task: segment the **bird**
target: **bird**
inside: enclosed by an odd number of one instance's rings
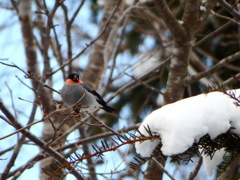
[[[69,74],[67,79],[65,83],[60,92],[60,95],[64,104],[69,107],[74,105],[79,106],[79,105],[84,108],[88,108],[95,107],[100,105],[99,109],[100,108],[108,112],[112,112],[116,111],[115,109],[107,105],[107,104],[103,98],[93,89],[86,83],[79,79],[79,74],[77,73],[73,73]],[[79,108],[75,108],[75,112],[79,112]]]

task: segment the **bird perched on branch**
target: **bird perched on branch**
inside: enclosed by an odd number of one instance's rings
[[[100,108],[103,109],[108,112],[112,112],[116,110],[115,109],[107,105],[103,98],[99,95],[96,91],[89,87],[90,86],[79,79],[79,75],[76,73],[70,73],[63,87],[60,92],[60,94],[62,98],[64,104],[68,106],[75,106],[73,105],[79,106],[79,105],[83,107],[84,108],[88,108],[95,107],[100,105]],[[75,108],[75,112],[79,112],[79,108]]]

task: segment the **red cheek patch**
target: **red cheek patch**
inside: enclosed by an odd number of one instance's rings
[[[76,82],[71,79],[67,79],[65,83],[68,84],[79,84],[83,82],[80,80],[77,82]]]

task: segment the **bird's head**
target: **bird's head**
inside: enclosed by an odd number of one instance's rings
[[[76,83],[74,84],[82,83],[81,79],[80,81],[79,78],[79,74],[77,73],[72,73],[70,74],[69,74],[67,79],[66,82],[67,83]]]

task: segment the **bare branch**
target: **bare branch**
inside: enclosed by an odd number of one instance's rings
[[[240,52],[236,52],[236,53],[225,58],[218,62],[218,63],[207,70],[205,71],[190,77],[186,77],[184,80],[184,83],[186,86],[194,82],[195,82],[203,77],[205,77],[212,74],[213,73],[217,70],[223,67],[226,63],[230,63],[231,62],[239,59],[240,57]]]
[[[194,34],[196,30],[199,25],[200,17],[200,0],[186,0],[185,5],[183,17],[183,24],[190,35],[191,39],[192,39]]]
[[[185,30],[176,19],[171,12],[171,11],[167,5],[165,1],[166,0],[155,0],[156,6],[157,9],[159,14],[160,14],[167,26],[174,36],[174,39],[175,37],[177,43],[181,43],[182,42],[187,40],[185,39],[189,39],[188,35],[187,35]]]
[[[240,13],[233,8],[229,3],[224,0],[218,0],[218,3],[221,4],[222,7],[224,8],[231,14],[239,21],[240,21]],[[238,1],[237,3],[239,3]]]
[[[170,174],[165,168],[164,170],[164,166],[153,157],[154,158],[152,158],[155,163],[157,164],[161,171],[163,171],[170,179],[175,180],[171,174],[170,176]]]
[[[217,29],[213,31],[209,34],[194,44],[193,47],[199,46],[206,42],[207,41],[213,38],[228,27],[232,24],[232,21],[229,21]]]
[[[201,167],[203,160],[202,155],[199,159],[197,164],[194,170],[194,171],[191,172],[189,178],[189,180],[194,180],[194,179],[198,173]]]
[[[21,135],[23,136],[19,139],[17,144],[15,145],[12,156],[9,161],[1,176],[1,179],[7,179],[7,176],[11,168],[14,166],[16,158],[19,156],[19,152],[25,140],[26,136],[25,135]]]
[[[97,37],[89,43],[85,45],[87,46],[78,53],[71,59],[66,62],[57,69],[48,74],[48,76],[51,76],[57,72],[62,69],[66,66],[68,65],[75,60],[80,56],[101,37],[105,32],[110,22],[110,21],[116,10],[116,8],[119,6],[116,6],[112,12],[112,13],[109,17],[104,27]]]
[[[51,155],[54,159],[62,164],[69,164],[69,162],[59,153],[51,147],[48,146],[47,147],[45,142],[34,135],[27,130],[23,128],[21,124],[18,122],[17,121],[12,115],[5,107],[1,101],[0,104],[0,109],[3,113],[12,123],[16,129],[23,129],[21,132],[23,134],[28,138],[38,145],[41,148]],[[84,178],[71,166],[73,165],[70,165],[66,167],[77,179],[83,180]]]
[[[235,18],[230,18],[226,16],[222,15],[221,15],[217,13],[212,10],[211,9],[211,13],[214,15],[223,19],[226,19],[235,23],[239,25],[240,25],[240,23],[237,21],[233,19]]]

